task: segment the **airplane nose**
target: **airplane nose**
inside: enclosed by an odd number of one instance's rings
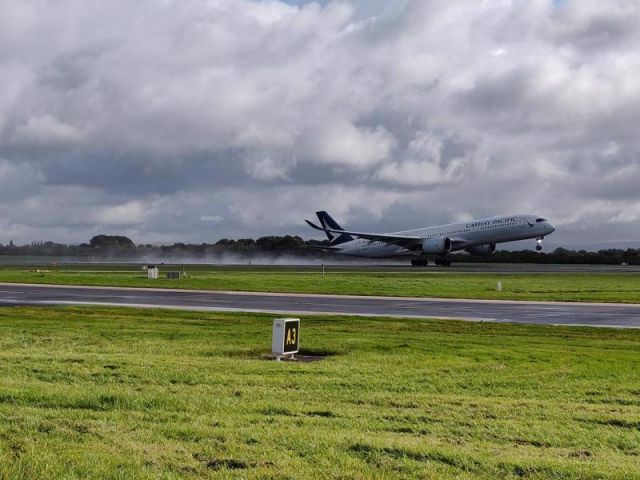
[[[548,231],[549,229],[549,234],[554,232],[556,229],[554,225],[549,222],[545,222],[547,223]]]

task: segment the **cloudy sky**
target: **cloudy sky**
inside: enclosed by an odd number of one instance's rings
[[[536,213],[550,218],[558,227],[553,243],[571,246],[609,242],[622,245],[639,242],[640,213],[640,3],[636,0],[483,0],[361,0],[316,2],[263,0],[0,0],[0,243],[39,240],[81,242],[98,233],[123,233],[139,242],[211,242],[220,238],[290,233],[314,237],[302,220],[325,208],[350,228],[388,231],[502,213]]]

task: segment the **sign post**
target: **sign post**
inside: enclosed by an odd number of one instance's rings
[[[147,271],[148,279],[158,279],[159,272],[157,267],[154,265],[150,265],[147,267]]]
[[[291,357],[299,351],[300,327],[300,319],[296,318],[283,318],[279,319],[274,319],[272,333],[272,352],[278,361],[284,356],[291,355]]]

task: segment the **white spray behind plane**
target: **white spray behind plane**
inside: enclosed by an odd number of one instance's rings
[[[536,250],[542,250],[542,239],[555,231],[555,227],[546,219],[535,215],[518,215],[496,216],[458,223],[390,233],[372,233],[349,231],[344,229],[325,211],[316,212],[321,226],[305,220],[314,229],[325,232],[331,245],[323,248],[334,253],[358,257],[373,258],[383,258],[412,255],[417,257],[411,262],[415,266],[424,266],[428,264],[427,256],[438,256],[436,263],[447,265],[451,263],[447,255],[452,252],[465,250],[474,255],[491,255],[495,250],[497,244],[527,239],[537,239]]]

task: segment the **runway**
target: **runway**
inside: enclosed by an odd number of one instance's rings
[[[301,314],[319,314],[454,319],[474,321],[510,322],[520,323],[631,328],[640,328],[640,305],[567,303],[553,302],[527,302],[407,298],[395,297],[371,297],[233,292],[129,288],[64,286],[13,284],[0,284],[0,305],[8,306],[23,305],[45,306],[60,305],[90,305],[185,309],[185,310],[263,312],[288,315]]]

